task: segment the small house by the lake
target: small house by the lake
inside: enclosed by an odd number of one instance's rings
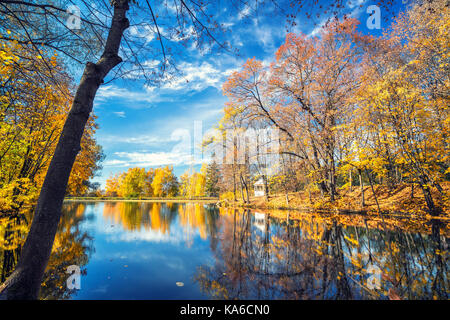
[[[255,182],[254,185],[254,196],[264,196],[265,194],[265,189],[264,182],[262,178],[261,178]]]

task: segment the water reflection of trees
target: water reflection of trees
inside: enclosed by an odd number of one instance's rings
[[[169,235],[174,224],[180,225],[185,233],[197,233],[203,239],[208,239],[216,262],[213,266],[205,265],[198,268],[195,278],[205,292],[212,297],[230,299],[383,299],[390,298],[413,299],[448,299],[449,292],[448,255],[448,238],[441,233],[446,227],[437,221],[430,221],[431,226],[423,233],[391,229],[387,231],[365,224],[354,226],[308,216],[292,219],[288,212],[275,215],[223,208],[218,211],[215,207],[202,204],[170,204],[135,202],[104,202],[103,215],[108,222],[120,224],[127,231],[154,230]],[[93,249],[92,240],[81,226],[82,222],[90,217],[86,213],[86,205],[82,203],[67,203],[60,223],[51,257],[44,278],[41,297],[48,299],[67,299],[74,293],[67,289],[65,282],[68,276],[65,272],[69,265],[85,266]],[[11,273],[16,263],[28,229],[26,221],[31,221],[31,217],[22,215],[0,221],[0,267],[2,282]],[[377,280],[377,269],[380,275],[380,286],[372,289],[372,280]],[[95,204],[94,209],[101,208],[102,204]]]
[[[26,234],[28,230],[25,215],[21,214],[3,218],[0,221],[0,262],[1,274],[0,283],[4,282],[7,278],[12,273],[20,255],[21,249],[24,242]]]
[[[104,218],[112,223],[119,224],[127,231],[152,230],[157,231],[169,235],[171,226],[176,222],[180,225],[187,234],[188,238],[197,231],[202,239],[207,239],[209,234],[214,239],[216,232],[216,220],[217,210],[201,203],[189,203],[183,204],[171,203],[131,202],[106,202],[104,205],[103,214]]]
[[[263,221],[248,211],[243,212],[233,209],[224,209],[221,213],[219,223],[222,227],[219,244],[214,251],[216,264],[212,267],[203,266],[198,269],[195,278],[205,292],[213,297],[228,299],[377,299],[448,299],[449,290],[447,261],[448,257],[448,239],[440,235],[441,226],[434,222],[432,235],[399,231],[386,231],[364,227],[343,226],[337,223],[327,223],[313,218],[297,220],[288,220],[289,216],[283,221],[265,215]]]
[[[80,227],[81,222],[86,218],[84,214],[85,210],[85,204],[68,204],[64,207],[64,211],[58,228],[49,262],[44,275],[40,295],[40,299],[68,299],[76,291],[67,289],[66,281],[69,275],[65,273],[69,265],[78,265],[84,274],[86,270],[82,268],[88,263],[89,256],[93,249],[92,244],[92,238],[84,231]],[[12,273],[20,255],[20,252],[28,231],[28,226],[27,221],[31,221],[29,214],[23,214],[5,218],[0,221],[0,253],[1,283]]]

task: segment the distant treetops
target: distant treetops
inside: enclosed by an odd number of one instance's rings
[[[169,197],[182,196],[187,197],[218,196],[217,182],[219,178],[218,168],[214,165],[203,164],[201,168],[200,172],[194,172],[187,171],[178,179],[173,172],[173,167],[169,166],[147,169],[134,167],[130,168],[126,171],[115,175],[107,179],[105,190],[106,196],[115,197],[137,198],[142,197]]]

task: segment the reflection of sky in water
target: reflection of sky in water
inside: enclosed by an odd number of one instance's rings
[[[85,267],[87,274],[81,278],[81,289],[71,297],[75,299],[195,299],[208,298],[201,293],[197,283],[194,283],[192,278],[198,265],[213,263],[208,240],[202,239],[198,231],[181,225],[177,214],[171,222],[169,232],[164,233],[158,230],[139,228],[133,231],[125,229],[120,223],[116,223],[102,215],[105,203],[87,203],[85,213],[86,218],[80,227],[94,238],[94,251]],[[179,287],[175,282],[183,282],[185,286]]]
[[[213,208],[199,204],[174,204],[134,202],[65,203],[64,225],[72,226],[71,231],[79,245],[84,242],[85,249],[77,252],[69,233],[58,233],[57,238],[65,253],[51,256],[54,262],[52,270],[65,280],[68,276],[64,272],[67,264],[80,263],[86,272],[81,279],[81,289],[70,296],[74,299],[350,299],[384,299],[397,295],[409,299],[447,299],[449,293],[447,260],[449,239],[433,226],[433,234],[369,228],[365,225],[341,224],[308,216],[290,220],[289,211],[260,213],[228,208]],[[373,275],[372,269],[378,270],[379,286],[376,290],[368,290],[368,281]],[[66,290],[61,284],[49,283],[50,297],[62,298],[61,292],[54,295],[52,291]],[[83,234],[93,239],[85,242]]]

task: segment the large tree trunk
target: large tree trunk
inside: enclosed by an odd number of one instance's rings
[[[80,149],[80,142],[87,121],[92,110],[94,98],[99,87],[106,75],[123,60],[118,55],[120,44],[124,30],[130,25],[125,13],[129,9],[128,0],[115,0],[114,5],[114,14],[103,54],[97,63],[88,62],[75,95],[73,103],[66,120],[59,140],[45,178],[39,197],[31,226],[18,263],[14,271],[0,288],[0,299],[38,299],[42,278],[49,259],[61,213],[62,205],[68,181],[73,164]]]
[[[381,211],[380,207],[375,190],[374,189],[372,180],[370,172],[369,172],[366,167],[365,171],[367,176],[368,177],[371,189],[376,203],[379,215],[380,213],[381,215]]]
[[[249,196],[249,190],[247,182],[243,179],[245,191],[246,193],[246,203],[248,204],[250,203]]]
[[[421,188],[427,205],[429,213],[434,216],[438,216],[440,214],[440,210],[435,206],[429,186],[424,183],[421,183]]]
[[[243,180],[241,174],[240,174],[239,178],[241,194],[242,200],[244,204],[246,202],[245,198],[244,189],[244,185]]]

